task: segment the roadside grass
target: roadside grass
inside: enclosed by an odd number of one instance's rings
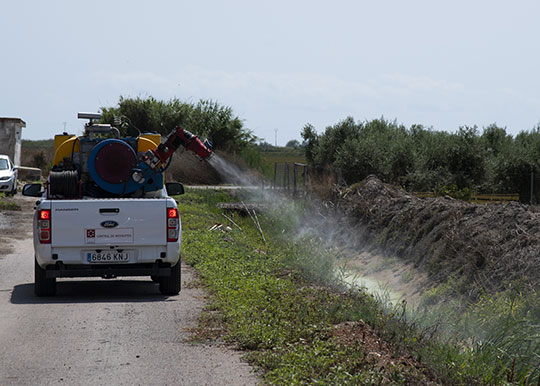
[[[433,328],[423,328],[419,322],[407,318],[406,303],[392,306],[358,288],[348,289],[337,284],[333,275],[333,257],[315,241],[294,237],[294,211],[286,209],[277,216],[258,214],[266,243],[251,218],[228,213],[235,225],[225,218],[215,203],[234,200],[222,191],[188,191],[185,195],[177,197],[183,228],[182,254],[185,261],[194,267],[211,295],[211,301],[201,320],[199,335],[201,339],[215,338],[215,332],[223,333],[223,338],[246,352],[246,359],[261,370],[264,381],[273,384],[289,385],[312,384],[322,385],[427,384],[468,385],[479,384],[501,384],[518,379],[515,366],[509,367],[506,362],[497,361],[492,349],[481,350],[476,341],[468,345],[457,339],[438,339],[437,323]],[[336,335],[336,328],[340,326],[348,326],[350,332],[362,327],[360,337],[348,341]],[[370,336],[376,348],[367,345]]]
[[[460,342],[465,342],[483,362],[495,364],[493,374],[486,380],[492,380],[502,376],[510,383],[524,385],[540,384],[540,335],[539,331],[540,309],[540,300],[537,293],[526,293],[511,289],[504,292],[481,296],[476,302],[468,302],[455,295],[453,301],[448,301],[447,295],[439,295],[445,300],[437,304],[427,306],[418,314],[425,324],[438,325],[439,335]],[[433,293],[438,292],[435,287],[426,299],[433,303]]]
[[[0,193],[0,210],[5,210],[18,211],[22,210],[20,206],[14,202],[8,201],[6,197],[5,193]]]

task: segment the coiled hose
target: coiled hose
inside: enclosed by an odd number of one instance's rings
[[[50,185],[49,187],[51,196],[60,196],[63,198],[78,198],[80,193],[79,192],[79,186],[78,175],[77,171],[50,171],[49,181]]]

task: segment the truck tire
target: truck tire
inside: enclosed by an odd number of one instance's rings
[[[179,259],[176,265],[171,268],[171,272],[170,276],[166,277],[160,277],[159,286],[160,293],[164,295],[178,295],[180,291],[181,285],[181,264]]]
[[[56,295],[56,278],[46,278],[46,270],[40,267],[36,259],[35,261],[35,284],[34,289],[35,295],[39,297],[52,296]]]

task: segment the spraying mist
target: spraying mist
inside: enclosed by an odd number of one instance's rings
[[[208,161],[208,162],[220,175],[223,180],[227,183],[246,187],[249,186],[255,186],[260,184],[260,180],[253,176],[247,173],[240,168],[234,164],[225,160],[224,158],[214,152]]]
[[[364,250],[358,230],[347,217],[324,207],[315,197],[314,205],[308,205],[303,201],[298,205],[296,201],[286,195],[271,189],[260,189],[262,185],[262,179],[247,173],[217,154],[213,154],[208,162],[220,175],[226,183],[252,188],[259,187],[259,189],[250,189],[251,193],[250,199],[262,201],[266,208],[288,214],[287,220],[294,224],[294,233],[289,236],[295,241],[303,241],[310,240],[324,246],[334,257],[335,280],[345,285],[365,288],[370,292],[387,302],[396,304],[404,299],[408,295],[416,294],[420,292],[409,283],[408,288],[404,288],[399,277],[395,275],[390,276],[380,267],[374,267],[385,259],[380,255],[374,255]],[[418,296],[410,296],[409,303],[416,301]],[[357,262],[360,255],[362,266]],[[405,270],[400,268],[400,273]],[[365,267],[371,269],[371,273]]]

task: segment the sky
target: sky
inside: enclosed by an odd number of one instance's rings
[[[97,112],[102,107],[116,106],[120,97],[150,97],[165,100],[176,98],[188,102],[210,99],[230,108],[256,136],[273,144],[283,145],[291,139],[301,140],[301,130],[309,122],[319,133],[349,116],[360,122],[382,117],[405,125],[420,124],[437,130],[454,131],[465,125],[482,128],[494,123],[513,134],[538,127],[540,119],[540,1],[433,0],[329,1],[178,0],[128,1],[0,0],[0,117],[18,117],[26,121],[23,139],[48,139],[61,132],[81,133],[84,122],[76,119],[79,111]]]

